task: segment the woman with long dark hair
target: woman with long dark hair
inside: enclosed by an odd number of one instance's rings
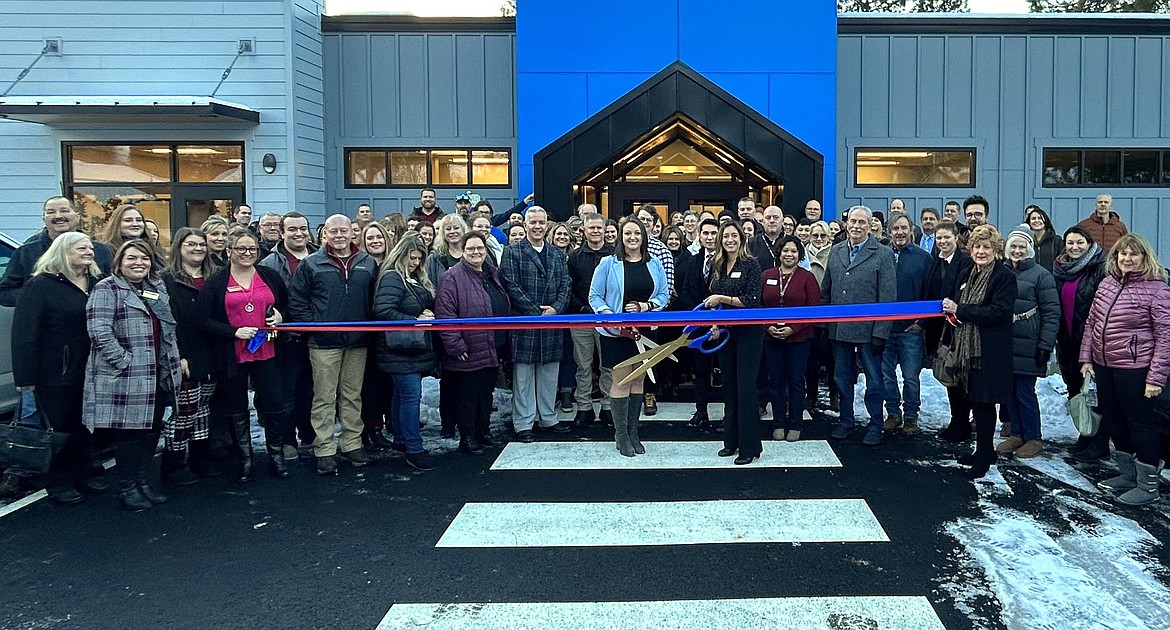
[[[799,441],[802,432],[805,407],[805,376],[815,328],[811,325],[778,323],[765,326],[764,349],[771,387],[773,412],[772,440]],[[813,273],[798,266],[805,257],[804,247],[796,236],[783,237],[777,245],[776,254],[777,266],[762,272],[762,305],[766,307],[818,306],[821,302],[820,288]]]
[[[276,359],[274,342],[267,339],[257,345],[255,339],[260,327],[280,325],[287,302],[287,290],[278,273],[266,267],[256,265],[260,249],[256,237],[246,230],[232,233],[228,245],[229,265],[208,277],[197,301],[203,320],[204,331],[218,341],[214,350],[221,375],[218,385],[229,427],[232,431],[239,461],[236,471],[236,482],[247,483],[253,478],[253,456],[248,399],[249,381],[254,391],[253,401],[260,423],[264,427],[270,474],[284,479],[290,474],[282,452],[286,414],[281,372]]]
[[[712,327],[713,343],[721,334],[731,334],[730,341],[717,355],[722,376],[725,407],[724,430],[724,448],[717,453],[723,458],[738,454],[734,464],[741,465],[749,464],[762,454],[756,385],[765,330],[759,326],[732,326],[729,332],[723,333],[719,327]],[[720,226],[717,247],[712,260],[710,287],[711,295],[703,302],[707,308],[755,308],[761,304],[762,271],[757,260],[749,252],[743,230],[737,222],[731,221]]]
[[[1033,235],[1036,264],[1052,273],[1055,262],[1064,251],[1064,241],[1055,231],[1048,215],[1043,209],[1036,205],[1030,205],[1025,208],[1025,222],[1031,230]]]

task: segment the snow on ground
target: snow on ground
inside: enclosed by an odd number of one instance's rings
[[[434,454],[450,452],[458,449],[458,439],[444,439],[440,437],[441,425],[438,408],[439,394],[439,380],[431,377],[423,378],[421,420],[426,424],[421,430],[424,446]],[[491,426],[492,434],[497,442],[501,442],[506,438],[511,427],[512,409],[512,391],[497,387],[493,395],[493,405],[495,410],[492,414]]]

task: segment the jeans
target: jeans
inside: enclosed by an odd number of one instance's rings
[[[884,383],[881,372],[881,356],[868,344],[833,341],[833,347],[835,366],[835,377],[840,397],[840,424],[852,425],[856,423],[854,411],[854,388],[858,377],[856,365],[859,358],[866,380],[866,387],[864,397],[865,406],[870,417],[869,426],[881,427],[883,423],[883,403],[885,396]]]
[[[1037,440],[1041,439],[1041,417],[1038,399],[1036,393],[1037,376],[1014,374],[1014,397],[1009,407],[1012,435],[1017,436],[1026,441]]]
[[[516,432],[532,429],[539,413],[539,422],[542,427],[552,427],[558,423],[555,406],[557,391],[557,381],[560,362],[537,364],[515,363],[514,368],[513,391],[513,425]]]
[[[772,396],[773,414],[772,429],[803,430],[803,421],[806,368],[812,344],[812,340],[801,342],[783,342],[765,337],[764,346],[764,353],[772,386]]]
[[[419,426],[420,415],[422,374],[390,374],[392,384],[391,423],[394,443],[404,444],[408,454],[422,453],[424,449]]]
[[[923,367],[925,345],[923,332],[892,332],[887,342],[882,359],[882,372],[885,390],[885,406],[887,414],[891,416],[901,416],[907,419],[918,419],[921,402],[920,373]],[[896,369],[899,364],[902,368],[903,385],[901,395],[899,394]]]
[[[574,359],[576,365],[575,382],[576,387],[574,397],[576,405],[578,411],[592,409],[592,376],[593,366],[600,363],[600,334],[594,329],[571,329],[572,347]],[[601,405],[602,409],[610,409],[610,401],[609,392],[612,380],[612,370],[601,365],[600,370],[599,388],[602,394]]]

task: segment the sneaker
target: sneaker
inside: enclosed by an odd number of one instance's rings
[[[800,440],[801,430],[788,430],[786,437],[786,441],[791,442],[796,442]]]
[[[351,451],[341,453],[341,457],[355,467],[362,467],[367,465],[370,461],[368,455],[361,449],[356,449]]]
[[[516,437],[519,442],[526,443],[530,443],[535,442],[535,437],[532,430],[524,430],[517,432]]]
[[[337,456],[329,456],[317,457],[317,475],[336,475],[339,473],[338,460]]]
[[[879,445],[882,440],[882,427],[878,426],[870,426],[867,430],[865,435],[862,441],[862,445],[870,447]]]
[[[903,418],[899,415],[887,415],[887,419],[883,422],[883,430],[887,432],[892,432],[903,427]]]
[[[909,436],[918,434],[920,431],[917,418],[905,418],[902,427],[902,434]]]
[[[613,426],[613,422],[612,413],[611,409],[601,409],[598,418],[599,422],[607,426]]]
[[[406,462],[413,468],[420,471],[429,471],[434,469],[434,465],[430,461],[429,457],[423,453],[407,453],[405,457]]]
[[[1024,440],[1019,437],[1012,436],[1007,438],[1002,441],[995,447],[995,451],[1001,453],[1010,453],[1015,451],[1024,445]]]
[[[282,448],[282,455],[285,461],[295,461],[299,459],[299,454],[298,450],[295,446],[289,445],[284,445]]]
[[[596,420],[595,412],[592,408],[579,410],[577,411],[573,422],[576,426],[581,427],[593,424]]]
[[[658,414],[658,408],[655,394],[649,393],[644,393],[644,400],[643,415],[648,416],[652,416]]]
[[[572,413],[575,409],[571,391],[561,391],[559,396],[560,400],[560,411],[563,413]]]
[[[776,441],[782,441],[786,439],[786,433],[785,429],[776,429],[772,431],[772,439]]]
[[[830,434],[830,438],[837,440],[844,440],[848,438],[855,428],[853,423],[850,421],[842,421],[838,423]]]
[[[550,426],[539,425],[539,424],[534,425],[534,430],[538,432],[543,432],[561,434],[565,434],[570,432],[571,428],[567,423],[559,422]]]
[[[709,422],[708,412],[696,410],[689,421],[689,426],[700,427]]]
[[[1043,443],[1039,440],[1028,440],[1014,452],[1016,458],[1029,458],[1039,456],[1043,451]]]

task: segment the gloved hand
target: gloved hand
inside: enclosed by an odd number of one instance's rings
[[[879,354],[883,353],[886,346],[886,339],[874,337],[871,340],[871,347],[875,353]]]
[[[1039,365],[1047,365],[1051,357],[1051,350],[1047,350],[1038,348],[1035,354],[1035,359]]]

